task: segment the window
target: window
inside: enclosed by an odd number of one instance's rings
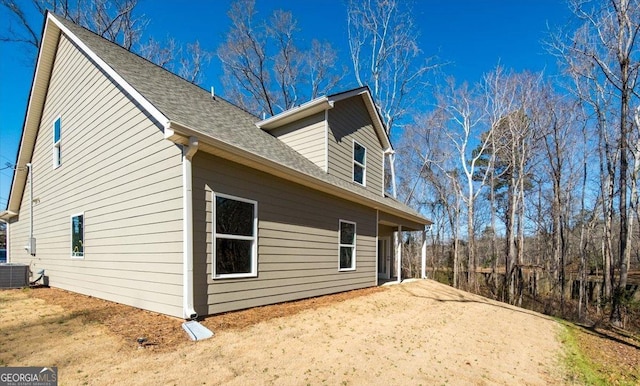
[[[353,143],[353,181],[358,183],[365,186],[366,174],[366,148],[355,141]]]
[[[214,278],[227,278],[256,276],[257,272],[257,202],[220,194],[215,194],[214,201],[213,227],[214,231],[213,249],[213,274]]]
[[[53,167],[56,168],[61,165],[61,117],[58,117],[53,124]]]
[[[84,214],[78,214],[71,217],[71,256],[77,258],[84,258]]]
[[[339,270],[355,270],[356,248],[356,224],[354,223],[340,220],[339,227],[340,227],[339,232]]]

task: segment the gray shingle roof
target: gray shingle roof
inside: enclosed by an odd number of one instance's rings
[[[423,216],[411,208],[390,197],[378,196],[357,185],[328,174],[315,164],[270,134],[254,126],[260,119],[217,96],[214,100],[209,92],[135,54],[61,17],[55,17],[124,79],[167,118],[239,149],[247,151],[296,171],[377,202],[381,204],[420,218],[429,223]]]

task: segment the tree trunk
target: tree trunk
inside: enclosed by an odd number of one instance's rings
[[[454,215],[454,223],[452,229],[454,237],[453,263],[453,284],[454,288],[459,288],[459,237],[457,228],[458,228],[460,213],[460,200],[459,195],[456,195],[456,205]]]
[[[621,102],[620,107],[620,133],[619,152],[620,162],[619,179],[620,183],[619,190],[619,201],[618,199],[620,221],[619,252],[618,267],[620,274],[620,278],[614,292],[612,312],[610,319],[613,325],[621,326],[622,321],[621,308],[626,289],[628,270],[626,262],[627,258],[628,248],[629,225],[627,203],[627,188],[628,160],[627,156],[628,146],[628,131],[629,106],[631,91],[629,81],[630,59],[628,55],[625,51],[621,50],[618,53],[618,60],[620,67]],[[622,0],[620,6],[620,18],[628,11],[629,5],[627,0]],[[619,33],[619,39],[622,40],[624,33]],[[624,29],[624,25],[619,25],[620,30]]]
[[[586,152],[583,151],[583,156],[582,169],[583,174],[582,178],[581,199],[581,207],[580,211],[581,215],[580,240],[579,284],[580,282],[579,291],[578,314],[579,321],[584,321],[583,309],[583,305],[588,303],[585,299],[585,288],[587,275],[586,272],[586,261],[587,247],[586,228],[587,224],[585,198],[586,197],[587,175],[587,159]],[[583,131],[583,139],[586,150],[587,140],[586,131]]]
[[[478,290],[475,278],[476,272],[475,247],[474,213],[473,196],[472,188],[470,187],[468,200],[467,218],[468,240],[468,249],[467,280],[468,290],[473,292]]]
[[[515,227],[516,205],[517,205],[515,195],[515,182],[513,178],[511,178],[511,183],[508,189],[508,204],[506,224],[506,248],[505,273],[506,287],[508,292],[507,301],[512,302],[515,295],[515,290],[513,280],[514,265],[516,258],[516,236]]]
[[[493,283],[494,287],[497,291],[499,284],[497,269],[498,262],[498,258],[496,234],[496,219],[495,196],[495,180],[494,169],[495,168],[491,167],[490,186],[490,196],[491,226],[492,230],[491,241],[492,271]],[[493,147],[495,150],[495,145]]]
[[[520,178],[518,192],[520,212],[517,217],[518,219],[518,228],[517,259],[515,265],[517,267],[515,279],[517,284],[517,305],[522,306],[523,285],[522,266],[524,263],[524,250],[525,246],[524,227],[525,213],[524,190],[524,156],[521,165]]]
[[[611,301],[612,291],[613,269],[612,258],[613,254],[612,237],[613,207],[613,200],[615,192],[614,182],[615,174],[615,168],[606,132],[606,122],[599,111],[599,142],[600,174],[602,193],[602,203],[603,221],[601,251],[603,262],[603,288],[604,298],[606,302]]]

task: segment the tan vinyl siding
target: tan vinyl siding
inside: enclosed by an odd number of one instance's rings
[[[52,286],[175,316],[182,316],[182,188],[181,149],[165,139],[161,129],[155,124],[69,41],[63,35],[60,41],[33,155],[34,235],[37,241],[36,256],[30,256],[22,247],[27,244],[29,229],[29,184],[25,189],[18,221],[11,225],[12,261],[28,263],[34,272],[44,268]],[[84,259],[72,259],[70,251],[71,240],[70,215],[84,212]],[[52,123],[58,115],[62,118],[61,142],[62,148],[61,167],[54,169],[52,159]]]
[[[294,122],[278,128],[271,131],[271,134],[279,139],[305,157],[313,162],[321,168],[325,170],[327,157],[326,148],[326,131],[325,112],[320,112],[304,119]]]
[[[298,299],[376,285],[376,213],[373,209],[351,203],[199,151],[194,158],[194,244],[195,300],[198,312],[210,314]],[[212,202],[213,192],[226,194],[257,201],[258,209],[258,277],[238,279],[212,279]],[[356,222],[356,271],[339,272],[338,247],[338,234],[339,220]]]
[[[366,178],[365,183],[367,190],[378,195],[382,195],[383,177],[382,159],[383,155],[383,149],[373,127],[372,122],[362,98],[358,96],[336,102],[334,108],[328,111],[329,136],[328,145],[328,173],[349,181],[353,181],[353,140],[366,148]]]

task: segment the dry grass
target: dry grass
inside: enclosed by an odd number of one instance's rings
[[[395,286],[363,290],[208,317],[203,323],[215,331],[215,338],[199,342],[190,342],[180,327],[181,320],[55,289],[12,290],[0,292],[0,365],[9,366],[43,365],[59,367],[61,384],[103,384],[107,383],[164,384],[380,384],[545,384],[562,382],[564,375],[558,363],[563,348],[556,339],[560,326],[547,317],[465,293],[431,281],[421,281]],[[145,335],[152,344],[140,350],[135,339]]]
[[[163,351],[172,350],[177,346],[190,342],[181,325],[183,320],[92,297],[54,288],[39,287],[34,289],[8,291],[8,293],[21,291],[30,298],[41,299],[47,304],[61,307],[65,312],[69,320],[78,318],[83,324],[92,323],[98,323],[123,340],[126,346],[137,348],[137,339],[144,336],[147,340],[146,346],[155,350]],[[237,329],[241,329],[276,318],[294,315],[306,310],[326,307],[339,302],[382,291],[387,287],[373,287],[368,289],[357,290],[336,294],[267,306],[210,316],[201,321],[203,325],[216,332]]]

